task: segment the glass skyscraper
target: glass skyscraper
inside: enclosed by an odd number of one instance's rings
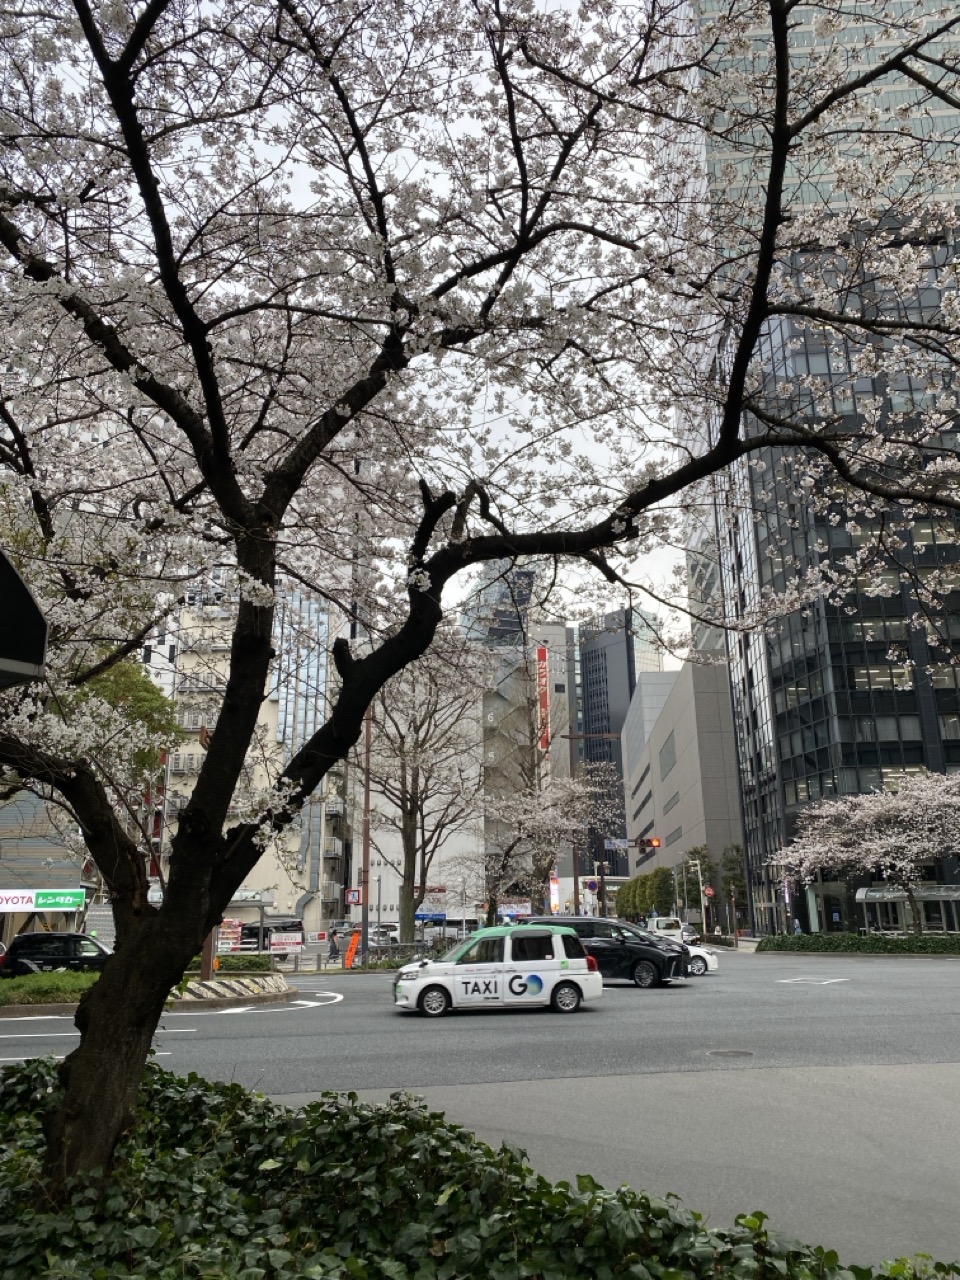
[[[804,805],[821,798],[895,788],[905,772],[960,770],[960,671],[950,663],[960,640],[960,596],[945,594],[943,613],[926,619],[916,593],[920,584],[948,573],[958,562],[958,526],[954,518],[907,520],[895,508],[866,514],[801,500],[810,457],[800,448],[761,451],[720,479],[716,488],[715,551],[701,533],[689,552],[694,603],[718,599],[732,628],[726,636],[740,776],[746,862],[755,926],[764,933],[789,928],[794,916],[810,931],[853,930],[860,926],[903,927],[895,907],[857,905],[854,883],[829,879],[805,887],[784,876],[777,862]],[[848,343],[827,339],[815,324],[783,318],[767,329],[757,363],[767,383],[759,395],[773,409],[782,394],[784,416],[815,421],[825,405],[844,428],[860,429],[868,412],[886,421],[907,422],[927,405],[931,390],[904,377],[860,376]],[[928,318],[940,303],[940,280],[959,255],[953,234],[909,232],[923,265],[915,288],[892,290],[872,280],[866,263],[858,286],[879,317]],[[824,591],[763,629],[737,631],[737,626],[760,611],[765,596],[786,592],[812,569],[848,568],[863,548],[877,543],[882,524],[888,541],[841,593]],[[704,150],[708,182],[721,200],[756,183],[751,139],[743,136],[739,146],[709,139]],[[824,202],[838,209],[827,173],[814,184],[796,169],[788,169],[786,199],[797,208]],[[941,101],[925,109],[922,133],[950,138],[960,129],[960,113]],[[871,102],[885,112],[909,110],[920,90],[881,84]],[[795,47],[815,48],[819,36],[798,8],[791,37]],[[950,910],[933,893],[923,908],[928,926],[951,928]],[[942,885],[958,882],[957,859],[948,857],[927,873]],[[959,433],[946,430],[933,442],[931,454],[956,455]],[[890,217],[888,244],[895,248],[907,233]],[[701,626],[699,639],[708,650],[719,633]],[[856,50],[859,36],[852,17],[846,45]],[[716,9],[712,0],[700,0],[699,12],[706,17]],[[876,47],[865,55],[867,63],[883,51]],[[748,420],[746,432],[762,429]]]

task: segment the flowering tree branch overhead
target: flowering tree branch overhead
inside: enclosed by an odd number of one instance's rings
[[[4,540],[51,620],[49,687],[4,694],[0,765],[8,776],[54,789],[74,810],[116,906],[119,948],[78,1013],[82,1044],[62,1067],[68,1097],[48,1126],[51,1179],[109,1164],[167,993],[263,850],[358,739],[365,711],[386,683],[430,648],[451,582],[482,562],[539,556],[580,563],[621,585],[701,502],[696,486],[766,448],[806,450],[792,500],[859,511],[957,511],[953,383],[960,321],[954,248],[956,171],[957,15],[861,0],[864,40],[854,47],[820,5],[735,0],[703,22],[685,0],[599,3],[541,14],[512,1],[86,0],[43,8],[10,0],[0,26],[4,98],[0,110],[0,301],[5,349],[0,388],[0,515]],[[200,575],[227,566],[237,587],[228,674],[196,787],[179,816],[163,905],[148,903],[141,851],[118,817],[123,761],[110,758],[106,713],[93,696],[66,721],[54,700],[123,661]],[[286,580],[312,586],[348,610],[374,641],[362,655],[341,639],[331,651],[341,682],[326,722],[278,772],[272,800],[246,822],[226,820],[252,745],[271,663],[276,589]],[[852,397],[868,374],[910,389],[909,415],[865,398],[852,418],[837,387],[807,370],[774,367],[766,337],[776,327],[818,334]],[[908,87],[934,127],[922,128],[898,114],[896,86]]]
[[[910,904],[915,930],[923,932],[923,913],[915,895],[922,881],[924,868],[960,850],[960,776],[920,773],[903,775],[897,791],[886,791],[821,801],[800,811],[797,839],[777,857],[777,862],[810,884],[821,873],[872,875],[878,872],[887,883],[904,891]]]

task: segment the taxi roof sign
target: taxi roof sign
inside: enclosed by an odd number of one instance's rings
[[[0,689],[43,679],[48,627],[46,620],[27,586],[14,566],[0,550],[0,617],[4,618],[0,633]]]

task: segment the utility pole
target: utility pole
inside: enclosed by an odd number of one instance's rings
[[[731,883],[731,897],[733,921],[732,922],[732,930],[735,948],[739,946],[737,920],[737,909],[736,886]]]
[[[606,906],[606,883],[605,876],[609,869],[609,865],[603,860],[595,864],[599,880],[599,899],[598,903],[599,909],[598,913],[601,917],[605,917],[607,913]]]
[[[699,884],[701,911],[702,931],[705,940],[707,925],[707,921],[704,888],[702,874],[701,863],[699,859],[690,859],[691,863],[695,866],[697,872]]]
[[[361,947],[363,958],[363,964],[367,964],[369,936],[369,897],[371,834],[371,758],[372,736],[372,702],[365,714],[364,771],[363,805],[362,858],[360,883],[361,899]]]

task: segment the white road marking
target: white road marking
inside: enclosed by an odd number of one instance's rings
[[[0,1062],[22,1062],[31,1060],[25,1056],[19,1056],[15,1057],[0,1057]],[[171,1052],[158,1052],[152,1055],[156,1057],[163,1056],[171,1056]],[[49,1057],[53,1057],[58,1060],[63,1060],[64,1055],[45,1055]]]
[[[829,985],[837,983],[852,981],[848,978],[838,978],[823,980],[808,978],[796,978],[787,980],[776,980],[781,984]]]
[[[29,1016],[3,1017],[0,1021],[0,1027],[8,1022],[19,1022],[23,1021],[36,1022],[47,1020],[72,1020],[72,1015],[39,1015]]]
[[[72,1036],[79,1036],[80,1032],[75,1030],[70,1032],[54,1032],[24,1033],[18,1032],[7,1034],[0,1034],[0,1039],[35,1038],[62,1038]],[[159,1027],[156,1034],[165,1033],[183,1033],[196,1032],[198,1028],[167,1028]]]
[[[327,997],[322,1000],[297,1000],[275,1005],[251,1006],[246,1006],[221,1010],[211,1010],[210,1014],[224,1015],[248,1013],[267,1014],[302,1011],[308,1009],[328,1006],[341,1002],[344,998],[342,994],[326,991],[318,991],[311,994]]]

